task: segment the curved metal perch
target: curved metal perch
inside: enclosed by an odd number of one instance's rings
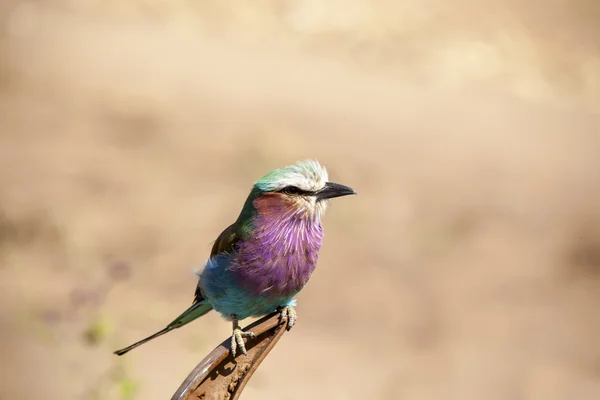
[[[170,400],[238,400],[245,386],[261,363],[286,331],[286,324],[280,323],[280,314],[276,312],[266,316],[246,327],[244,331],[253,331],[257,338],[249,340],[243,338],[246,343],[247,355],[239,354],[234,361],[230,351],[230,338],[226,339],[201,361],[187,377]]]

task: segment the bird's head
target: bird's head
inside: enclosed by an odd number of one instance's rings
[[[310,160],[305,160],[289,166],[271,171],[254,183],[254,190],[259,193],[255,200],[265,207],[292,210],[307,216],[319,218],[326,209],[330,199],[356,193],[352,188],[328,181],[328,174],[325,168],[316,161]]]

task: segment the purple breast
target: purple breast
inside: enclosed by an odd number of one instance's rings
[[[231,268],[241,286],[250,293],[269,298],[291,297],[303,288],[308,281],[316,266],[323,237],[323,231],[319,219],[300,214],[284,215],[276,217],[271,214],[259,215],[255,219],[252,239],[242,242],[237,249],[237,257]]]

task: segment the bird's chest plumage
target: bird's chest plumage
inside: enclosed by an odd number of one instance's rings
[[[297,212],[294,208],[284,207],[271,199],[262,199],[255,201],[257,211],[239,233],[240,237],[230,251],[223,252],[209,259],[198,283],[203,294],[210,302],[214,309],[226,317],[236,315],[240,320],[250,316],[263,315],[273,311],[280,306],[287,305],[300,290],[305,286],[316,267],[323,236],[323,232],[319,218]]]
[[[246,290],[255,295],[265,298],[285,298],[292,297],[304,287],[316,267],[319,252],[322,242],[323,232],[319,221],[297,217],[290,217],[280,220],[271,220],[264,218],[257,219],[251,240],[241,242],[237,248],[235,259],[230,268],[236,281]]]

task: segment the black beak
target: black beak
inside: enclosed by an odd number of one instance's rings
[[[319,190],[315,195],[319,201],[348,195],[357,194],[352,188],[339,184],[331,182],[327,182],[323,189]]]

